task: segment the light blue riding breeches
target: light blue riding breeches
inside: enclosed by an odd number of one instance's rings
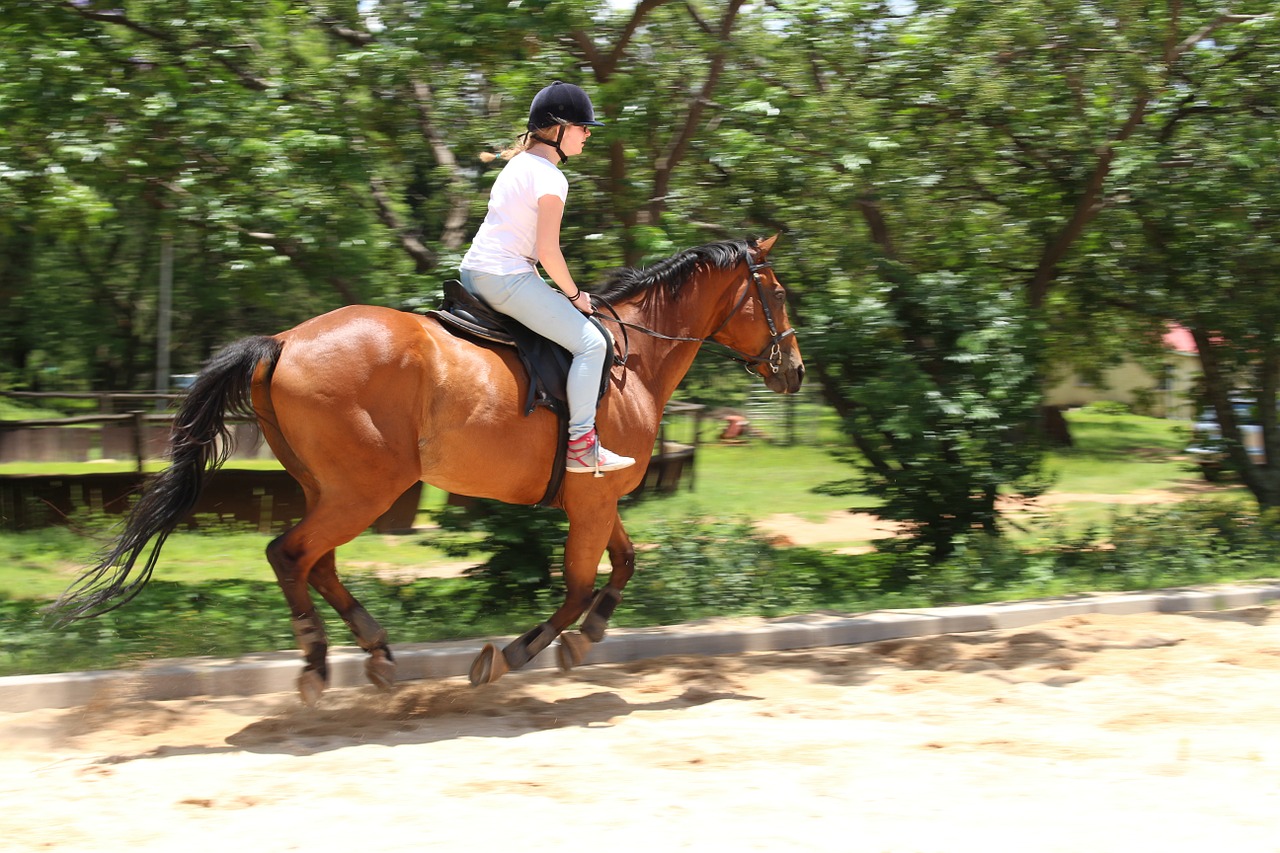
[[[580,438],[594,427],[599,384],[608,350],[608,344],[598,329],[557,290],[550,286],[534,271],[506,276],[461,269],[461,282],[467,290],[483,299],[492,308],[515,319],[536,333],[555,342],[570,352],[573,358],[567,379],[566,391],[569,411],[568,431],[570,439]]]

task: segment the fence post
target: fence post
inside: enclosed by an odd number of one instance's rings
[[[133,438],[134,448],[136,459],[136,469],[138,473],[143,473],[145,456],[145,413],[140,410],[132,410]]]

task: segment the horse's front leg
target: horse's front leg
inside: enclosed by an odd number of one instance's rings
[[[548,647],[560,634],[577,621],[593,602],[593,590],[601,555],[607,544],[611,544],[616,517],[616,505],[612,513],[600,513],[598,506],[587,518],[575,520],[575,514],[570,512],[570,526],[565,548],[564,578],[566,586],[565,601],[549,619],[513,641],[499,652],[494,644],[487,644],[473,663],[470,672],[471,684],[476,685],[494,682],[510,671],[519,669]]]
[[[596,592],[587,610],[579,632],[563,635],[558,652],[558,661],[561,668],[567,670],[582,664],[593,645],[603,639],[608,623],[621,599],[623,590],[635,572],[635,548],[618,515],[608,543],[611,572],[607,584]]]

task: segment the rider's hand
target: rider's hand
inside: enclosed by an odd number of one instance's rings
[[[578,295],[570,301],[579,311],[585,315],[590,316],[593,312],[589,295],[586,291],[579,290]]]

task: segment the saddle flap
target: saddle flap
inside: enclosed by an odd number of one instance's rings
[[[494,310],[480,298],[465,289],[459,280],[446,280],[443,285],[444,296],[440,308],[426,312],[452,331],[460,331],[477,341],[507,346],[514,346],[531,379],[529,393],[525,403],[526,416],[539,404],[563,415],[567,413],[566,379],[573,357],[566,349],[542,336],[510,317]],[[611,352],[614,338],[596,317],[588,318],[604,336]],[[601,378],[598,399],[602,398],[608,387],[609,363],[607,359]]]

